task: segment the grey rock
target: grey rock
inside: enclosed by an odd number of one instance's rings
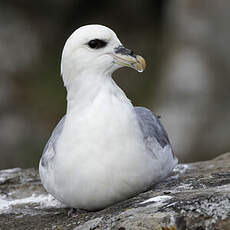
[[[178,230],[189,229],[213,229],[230,230],[230,153],[226,153],[213,160],[188,164],[182,164],[178,165],[169,177],[146,192],[97,212],[89,212],[78,210],[74,215],[70,216],[68,214],[69,209],[64,206],[50,195],[49,196],[41,185],[37,170],[33,169],[22,169],[18,168],[0,171],[0,229],[63,229],[85,230],[106,229],[117,229],[121,230],[138,229],[142,230],[149,229],[163,230],[164,229],[174,229]]]

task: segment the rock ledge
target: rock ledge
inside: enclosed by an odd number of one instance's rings
[[[89,212],[81,211],[77,212],[75,216],[68,217],[67,213],[70,210],[66,208],[51,196],[46,193],[41,185],[37,170],[33,169],[22,169],[18,168],[5,170],[0,170],[0,230],[9,229],[72,229],[77,230],[110,229],[118,229],[122,230],[135,229],[175,229],[179,230],[188,229],[213,229],[230,230],[230,153],[226,153],[213,160],[188,164],[181,164],[177,166],[169,178],[153,187],[153,189],[130,199],[119,203],[98,212]]]

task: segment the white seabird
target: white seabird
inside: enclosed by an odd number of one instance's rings
[[[87,25],[76,30],[67,41],[64,47],[61,64],[61,72],[67,92],[67,110],[66,114],[57,125],[44,149],[39,168],[40,177],[45,189],[57,199],[70,207],[88,210],[97,210],[135,195],[148,189],[155,183],[167,176],[177,163],[177,159],[174,155],[166,132],[157,117],[148,109],[141,107],[134,107],[123,91],[116,85],[111,76],[116,69],[127,66],[142,72],[145,67],[145,62],[142,57],[123,47],[116,35],[111,29],[101,25]]]

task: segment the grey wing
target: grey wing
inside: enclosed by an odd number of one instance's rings
[[[53,131],[47,143],[44,148],[41,160],[41,164],[44,168],[45,167],[48,165],[48,161],[54,157],[55,153],[55,144],[59,137],[63,129],[66,115],[65,115],[59,122]],[[48,150],[52,149],[51,150],[51,151]]]
[[[135,110],[138,118],[139,124],[143,134],[146,145],[149,145],[152,146],[149,144],[149,140],[153,140],[155,139],[160,145],[163,148],[168,145],[169,145],[171,149],[171,146],[167,133],[161,123],[159,119],[149,110],[143,107],[135,107]],[[172,151],[173,157],[174,155]]]

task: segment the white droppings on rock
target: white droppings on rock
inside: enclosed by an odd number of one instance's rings
[[[173,170],[173,172],[185,173],[189,168],[189,165],[187,164],[178,164]]]
[[[21,168],[14,168],[10,169],[7,169],[1,170],[1,173],[4,174],[4,173],[8,175],[8,174],[15,173],[16,173],[22,170]]]
[[[20,170],[21,172],[21,168],[12,168],[14,169],[9,169],[1,170],[0,175],[0,184],[3,184],[4,183],[8,180],[12,178],[14,178],[15,174],[19,172]]]
[[[156,202],[161,203],[172,198],[171,196],[163,195],[162,196],[158,196],[151,198],[148,199],[140,203],[141,204],[143,204],[151,202]]]
[[[49,194],[45,196],[44,195],[40,195],[41,199],[40,201],[40,205],[39,208],[52,208],[50,207],[61,208],[66,207],[66,206],[53,197],[51,194]]]
[[[227,185],[217,186],[217,188],[216,188],[218,192],[226,191],[226,192],[230,191],[230,184],[225,184]]]
[[[180,186],[179,186],[175,189],[180,191],[183,190],[189,190],[193,189],[193,185],[191,184],[181,183]]]
[[[13,212],[13,208],[16,206],[21,205],[25,206],[26,205],[32,205],[34,209],[35,208],[39,209],[42,208],[50,208],[54,207],[57,208],[61,208],[66,207],[57,200],[49,194],[45,195],[38,195],[32,194],[32,196],[20,199],[9,200],[5,195],[1,195],[0,198],[0,213],[9,213]]]

